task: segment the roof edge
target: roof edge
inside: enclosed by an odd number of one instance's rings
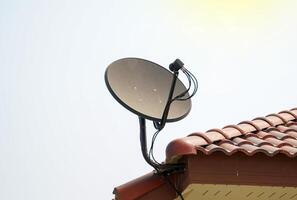
[[[160,176],[159,176],[152,172],[151,172],[129,182],[119,186],[115,188],[114,189],[113,193],[115,194],[115,199],[118,200],[132,200],[136,199],[157,188],[166,183],[165,182]]]

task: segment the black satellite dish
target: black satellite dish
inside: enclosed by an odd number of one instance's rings
[[[157,133],[162,130],[167,122],[174,122],[182,119],[190,112],[191,106],[191,102],[190,98],[197,92],[197,81],[193,74],[186,69],[178,58],[169,67],[170,71],[153,62],[144,59],[136,58],[123,58],[111,63],[106,70],[105,75],[105,80],[107,87],[113,96],[119,103],[139,117],[140,129],[140,137],[142,153],[144,158],[151,166],[155,168],[158,173],[179,170],[184,167],[179,164],[161,164],[157,162],[152,154],[153,144]],[[146,130],[145,119],[152,120],[157,131],[152,140],[152,144],[149,153],[147,152]],[[178,78],[179,70],[181,70],[186,76],[189,82],[189,86],[187,89],[184,85]],[[189,95],[190,88],[194,85],[194,89],[191,95]]]
[[[106,85],[113,96],[117,101],[129,110],[137,115],[147,119],[160,122],[167,102],[172,82],[173,76],[171,72],[157,64],[140,58],[124,58],[111,63],[108,67],[105,74]],[[175,101],[170,105],[170,109],[167,117],[166,122],[172,122],[177,121],[185,117],[189,112],[191,108],[191,100],[189,99],[183,101]],[[179,79],[177,79],[174,90],[173,96],[175,96],[187,90],[187,89]],[[184,96],[189,97],[188,93]]]

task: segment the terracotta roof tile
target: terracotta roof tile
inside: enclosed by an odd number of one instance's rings
[[[260,152],[265,153],[263,150],[251,144],[244,144],[240,145],[240,146],[242,150],[240,151],[244,152],[248,155],[252,155],[252,154]]]
[[[281,140],[279,140],[275,138],[267,138],[264,140],[276,147],[289,146],[293,146],[289,144],[288,143]]]
[[[238,137],[232,139],[234,143],[238,145],[239,146],[240,146],[244,144],[248,144],[252,145],[252,142],[250,142],[242,138]]]
[[[283,140],[287,138],[291,138],[293,139],[295,138],[291,136],[278,130],[277,128],[270,128],[266,130],[268,131],[267,132],[272,135],[281,140]]]
[[[287,138],[282,141],[288,142],[287,143],[292,145],[293,147],[297,148],[297,140],[291,138]]]
[[[195,154],[199,151],[207,155],[211,154],[216,151],[220,151],[229,156],[237,152],[241,152],[249,156],[251,156],[257,153],[263,153],[269,156],[273,156],[280,153],[292,157],[297,157],[297,108],[283,111],[276,114],[271,114],[264,117],[258,117],[251,121],[244,121],[236,125],[228,125],[221,129],[211,129],[203,133],[199,132],[191,134],[189,136],[172,141],[168,146],[166,151],[167,155],[167,160],[168,162],[172,161],[172,158],[177,156],[179,157],[184,155]]]

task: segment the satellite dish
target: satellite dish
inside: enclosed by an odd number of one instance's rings
[[[140,137],[141,148],[143,156],[147,163],[153,167],[159,175],[162,175],[166,178],[169,174],[182,171],[184,170],[184,163],[166,164],[168,163],[160,163],[156,161],[153,155],[153,150],[154,142],[158,134],[164,127],[167,122],[174,122],[182,119],[190,112],[191,106],[191,97],[193,97],[197,91],[198,85],[197,80],[193,74],[185,68],[183,63],[178,59],[168,66],[171,72],[157,64],[150,61],[138,58],[123,58],[111,63],[106,70],[105,75],[105,80],[107,87],[115,99],[121,104],[139,117]],[[157,130],[152,137],[151,146],[148,152],[147,148],[146,127],[145,119],[153,120],[153,124]],[[178,78],[179,70],[181,70],[187,78],[190,86],[187,89],[184,85]],[[184,199],[179,191],[171,183],[171,185],[181,198]],[[194,89],[191,95],[188,93],[192,85],[193,82]]]
[[[113,62],[108,67],[105,74],[105,81],[109,90],[115,99],[126,108],[140,117],[158,122],[162,121],[162,117],[165,107],[168,100],[173,78],[173,73],[157,64],[147,60],[138,58],[124,58]],[[172,122],[180,120],[186,116],[190,112],[191,106],[191,101],[190,98],[183,101],[174,101],[171,103],[166,122]],[[173,91],[173,97],[174,97],[188,90],[181,81],[177,78],[176,79],[175,87]],[[189,97],[188,92],[183,97]]]

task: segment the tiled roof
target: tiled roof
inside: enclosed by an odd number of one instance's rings
[[[166,153],[167,162],[175,162],[183,156],[200,154],[211,155],[205,157],[210,158],[213,152],[222,152],[228,156],[230,156],[237,152],[250,156],[259,153],[272,157],[278,154],[282,154],[291,159],[295,159],[297,156],[297,108],[280,112],[277,114],[271,114],[264,117],[260,117],[256,118],[251,121],[244,121],[236,125],[228,125],[221,129],[211,129],[203,133],[199,132],[192,133],[186,137],[174,140],[167,146]],[[158,199],[150,197],[157,194],[160,196],[160,191],[163,191],[161,198],[164,199],[173,199],[171,198],[165,198],[165,194],[170,196],[173,188],[165,189],[166,183],[162,178],[153,173],[151,173],[117,187],[116,187],[114,191],[116,199],[121,200],[140,199],[144,200],[149,199]]]
[[[249,156],[251,156],[257,153],[263,153],[269,156],[273,156],[277,154],[284,154],[289,157],[297,157],[297,108],[294,109],[283,111],[276,114],[271,114],[264,117],[258,117],[251,121],[244,121],[236,125],[228,125],[221,129],[211,129],[203,133],[199,132],[193,133],[186,137],[174,140],[168,145],[166,150],[167,158],[167,162],[171,162],[177,158],[186,155],[197,154],[197,151],[203,152],[204,154],[209,155],[217,151],[223,152],[227,155],[231,155],[237,152],[241,152]]]

